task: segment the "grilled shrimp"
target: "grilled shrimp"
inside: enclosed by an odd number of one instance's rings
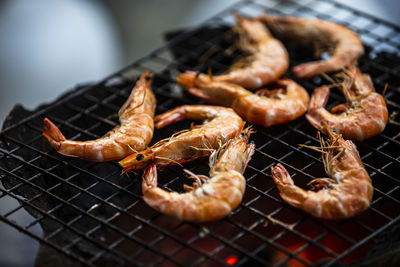
[[[284,123],[288,122],[297,118],[304,114],[307,110],[309,95],[305,89],[293,81],[288,79],[281,79],[274,83],[280,88],[273,91],[265,90],[260,90],[255,93],[249,91],[238,85],[230,83],[211,80],[206,76],[196,77],[196,72],[187,72],[178,77],[178,82],[187,87],[190,93],[211,102],[230,107],[245,120],[252,123],[267,126]]]
[[[195,175],[187,171],[196,181],[187,193],[168,192],[158,187],[157,186],[157,171],[155,163],[149,166],[146,170],[143,176],[142,189],[144,200],[151,207],[164,214],[172,216],[184,221],[201,222],[213,221],[224,217],[239,205],[244,194],[246,181],[242,175],[254,151],[254,144],[248,144],[248,139],[250,134],[250,130],[244,130],[241,134],[225,143],[222,147],[212,153],[210,157],[210,177],[199,175]]]
[[[337,132],[342,134],[344,138],[356,141],[361,141],[381,133],[385,128],[388,118],[388,112],[384,98],[379,94],[375,92],[371,79],[368,75],[362,75],[358,68],[352,67],[343,73],[344,79],[341,87],[347,102],[346,104],[341,104],[331,109],[334,114],[331,113],[324,108],[328,100],[330,90],[328,86],[323,86],[314,90],[311,99],[308,113],[306,117],[311,124],[316,128],[324,132],[326,128],[325,124]]]
[[[316,53],[318,57],[325,51],[330,52],[331,57],[326,60],[322,60],[305,63],[292,68],[294,75],[299,78],[309,78],[319,74],[336,71],[355,63],[359,57],[363,54],[364,50],[361,40],[357,34],[345,26],[335,23],[319,19],[314,19],[286,16],[274,16],[264,15],[257,18],[265,23],[275,36],[281,39],[291,39],[298,43],[304,43],[308,45],[314,45],[316,49]]]
[[[135,151],[144,150],[152,138],[154,126],[153,119],[155,111],[156,100],[151,90],[151,80],[148,79],[149,73],[145,72],[136,84],[129,97],[119,111],[119,117],[121,125],[114,128],[99,139],[86,141],[79,141],[67,140],[58,128],[47,118],[44,119],[43,135],[49,142],[51,146],[61,154],[68,156],[75,157],[100,162],[122,159]]]
[[[168,165],[192,160],[198,157],[206,156],[210,155],[210,151],[219,147],[219,145],[236,136],[242,130],[244,123],[240,117],[230,108],[201,105],[184,105],[171,110],[155,117],[155,126],[158,129],[178,121],[185,119],[201,120],[205,121],[202,125],[194,126],[191,130],[181,131],[171,137],[161,141],[143,151],[130,155],[119,162],[126,172],[133,170],[141,169],[154,162],[159,168]]]
[[[235,64],[225,73],[214,77],[215,81],[223,81],[238,84],[248,89],[255,89],[276,80],[286,72],[289,62],[287,51],[280,41],[272,37],[267,28],[259,21],[250,19],[246,19],[236,15],[237,20],[237,24],[236,28],[239,34],[240,42],[240,46],[247,55]],[[201,74],[201,76],[205,76],[205,74]]]
[[[286,169],[280,163],[272,168],[272,176],[283,200],[291,205],[304,211],[316,217],[328,219],[341,219],[355,216],[368,208],[372,199],[373,191],[371,180],[361,161],[359,154],[356,147],[352,141],[348,140],[344,140],[340,134],[336,134],[329,130],[327,130],[329,137],[327,141],[320,137],[322,157],[326,173],[331,178],[321,178],[313,180],[309,183],[313,191],[308,191],[296,186]]]

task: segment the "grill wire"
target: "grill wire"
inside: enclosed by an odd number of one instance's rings
[[[205,103],[185,93],[173,80],[175,70],[195,69],[204,72],[211,66],[214,74],[226,70],[235,54],[227,56],[229,45],[229,25],[233,23],[232,11],[236,10],[245,17],[263,13],[315,17],[342,23],[357,32],[361,37],[367,50],[359,64],[362,72],[370,74],[379,93],[389,83],[385,94],[391,119],[399,121],[400,71],[400,28],[391,24],[332,1],[269,1],[241,1],[194,29],[178,34],[165,45],[99,83],[80,87],[53,102],[30,113],[18,106],[11,114],[12,122],[6,122],[0,135],[0,205],[9,198],[17,200],[19,204],[0,215],[1,221],[40,242],[42,247],[38,259],[47,251],[63,259],[84,265],[172,265],[185,266],[254,265],[319,265],[330,266],[358,261],[367,256],[371,258],[379,252],[377,238],[397,224],[400,218],[400,180],[397,175],[400,169],[400,133],[398,123],[389,123],[381,135],[356,144],[375,189],[371,207],[359,216],[342,221],[327,221],[313,218],[286,204],[281,200],[270,175],[270,167],[278,163],[283,164],[292,175],[296,183],[303,187],[312,179],[325,176],[320,154],[302,147],[297,144],[317,145],[316,131],[303,117],[288,124],[266,128],[255,126],[256,132],[252,137],[256,145],[256,152],[245,173],[247,185],[243,203],[226,218],[215,222],[202,224],[184,223],[160,214],[148,207],[142,200],[140,185],[141,171],[122,176],[117,162],[95,163],[60,155],[51,148],[40,134],[44,116],[48,117],[59,126],[67,138],[81,140],[98,138],[117,124],[117,113],[132,88],[133,81],[146,69],[156,73],[153,89],[158,99],[157,114],[183,104]],[[182,183],[191,183],[183,174],[181,166],[171,166],[159,172],[159,185],[168,190],[182,191]],[[155,132],[153,143],[189,126],[190,122],[181,122]],[[208,174],[207,158],[185,164],[185,168],[195,173]],[[292,65],[311,59],[308,52],[289,48]],[[315,78],[302,83],[309,93],[324,81]],[[16,219],[23,208],[33,216],[31,222],[23,224]],[[328,108],[341,103],[345,99],[338,93],[332,92]],[[43,230],[43,235],[38,234],[35,228],[39,225]]]

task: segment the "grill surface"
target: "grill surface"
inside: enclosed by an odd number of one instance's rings
[[[341,23],[355,30],[363,39],[367,52],[360,60],[360,70],[371,75],[378,93],[389,83],[385,96],[392,119],[399,121],[396,114],[400,109],[399,97],[400,61],[398,56],[400,45],[400,28],[332,1],[306,1],[265,1],[261,4],[254,1],[242,1],[207,21],[197,28],[179,34],[164,46],[97,84],[77,88],[49,105],[40,107],[31,114],[18,107],[5,124],[1,133],[0,164],[0,205],[7,197],[18,200],[19,205],[0,215],[0,220],[39,241],[41,246],[38,262],[49,253],[59,255],[58,259],[86,265],[112,265],[116,264],[137,265],[187,266],[240,265],[322,265],[329,266],[357,261],[367,256],[372,259],[379,251],[377,237],[398,223],[400,216],[400,180],[397,175],[400,169],[400,137],[399,124],[390,123],[382,134],[357,145],[364,164],[373,181],[375,191],[371,207],[360,215],[348,220],[328,221],[313,218],[287,205],[281,200],[270,176],[270,167],[279,162],[283,164],[293,176],[297,184],[304,187],[311,179],[325,175],[319,153],[300,147],[299,144],[317,145],[316,130],[302,118],[288,124],[268,128],[256,127],[256,132],[252,137],[256,144],[256,152],[245,173],[247,186],[243,201],[233,213],[223,220],[205,224],[183,223],[160,214],[148,207],[141,198],[140,179],[141,172],[120,176],[121,168],[115,163],[95,163],[58,155],[41,136],[42,119],[47,116],[59,126],[67,138],[81,140],[97,138],[116,125],[118,110],[130,92],[134,80],[144,69],[157,73],[153,87],[158,100],[157,112],[161,113],[181,104],[204,103],[184,92],[173,80],[175,70],[194,69],[205,71],[211,65],[214,73],[222,72],[231,64],[232,55],[227,57],[225,53],[229,46],[228,26],[234,21],[230,11],[237,10],[246,17],[262,13],[316,17]],[[168,190],[182,191],[182,184],[191,182],[184,177],[181,167],[173,166],[159,172],[160,184]],[[153,143],[181,129],[189,127],[189,122],[182,122],[155,132]],[[207,158],[184,165],[195,173],[208,173]],[[310,59],[309,52],[290,49],[292,65]],[[25,225],[15,219],[22,208],[26,209],[35,219]],[[309,93],[322,82],[319,77],[303,83]],[[344,101],[340,94],[332,93],[329,107]],[[45,233],[41,236],[33,230],[39,223]]]

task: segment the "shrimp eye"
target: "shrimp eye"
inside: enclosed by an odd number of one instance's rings
[[[144,157],[144,155],[143,154],[139,154],[136,156],[136,160],[139,161],[141,161]]]
[[[247,137],[247,133],[245,132],[241,132],[240,136],[241,134],[241,137]]]

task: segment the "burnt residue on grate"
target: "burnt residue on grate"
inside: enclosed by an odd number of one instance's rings
[[[385,96],[392,120],[381,135],[357,144],[361,157],[372,179],[375,190],[371,208],[359,216],[341,221],[327,221],[313,218],[287,205],[282,201],[270,176],[270,167],[279,162],[289,170],[297,184],[304,187],[313,178],[325,176],[320,154],[298,146],[299,143],[313,145],[317,144],[316,131],[303,117],[290,123],[266,128],[255,125],[256,132],[252,137],[257,147],[256,152],[245,173],[247,185],[242,204],[225,219],[205,224],[184,223],[158,213],[144,203],[141,196],[140,171],[124,175],[116,162],[96,163],[63,156],[53,150],[41,134],[42,121],[45,116],[54,121],[68,138],[79,140],[98,138],[118,124],[117,112],[128,96],[136,78],[146,69],[156,73],[153,87],[158,101],[157,114],[183,104],[205,103],[183,91],[174,81],[176,72],[190,69],[205,72],[210,68],[215,75],[225,70],[243,53],[231,45],[236,41],[228,23],[232,21],[231,9],[224,11],[201,27],[192,30],[167,34],[171,42],[99,83],[79,87],[50,104],[29,112],[17,105],[5,121],[0,139],[0,203],[5,196],[19,200],[19,205],[0,216],[1,221],[40,241],[41,247],[36,264],[93,265],[214,266],[235,264],[248,266],[267,265],[333,265],[356,262],[366,266],[388,260],[399,248],[400,237],[396,234],[400,218],[400,182],[398,178],[400,150],[400,88],[400,59],[396,40],[400,40],[399,28],[329,1],[314,1],[308,8],[295,1],[273,2],[267,6],[244,0],[234,7],[244,15],[251,16],[253,11],[277,14],[292,14],[338,20],[356,30],[362,37],[366,46],[366,53],[360,60],[360,70],[371,75],[378,93],[389,83]],[[159,171],[159,184],[167,190],[183,191],[183,184],[192,182],[184,176],[180,166],[172,166]],[[292,65],[313,59],[313,51],[307,48],[288,45]],[[184,121],[155,132],[153,143],[191,125]],[[208,174],[207,159],[201,159],[184,165],[193,172]],[[13,215],[20,209],[26,209],[35,219],[27,224],[13,220]],[[302,83],[309,93],[316,87],[327,81],[317,77]],[[327,107],[331,107],[344,101],[343,95],[334,90]],[[30,230],[39,223],[43,230],[43,236],[36,235]],[[380,36],[382,27],[387,29],[387,36]],[[383,42],[396,50],[380,47]],[[330,17],[334,10],[338,15],[334,18]]]

